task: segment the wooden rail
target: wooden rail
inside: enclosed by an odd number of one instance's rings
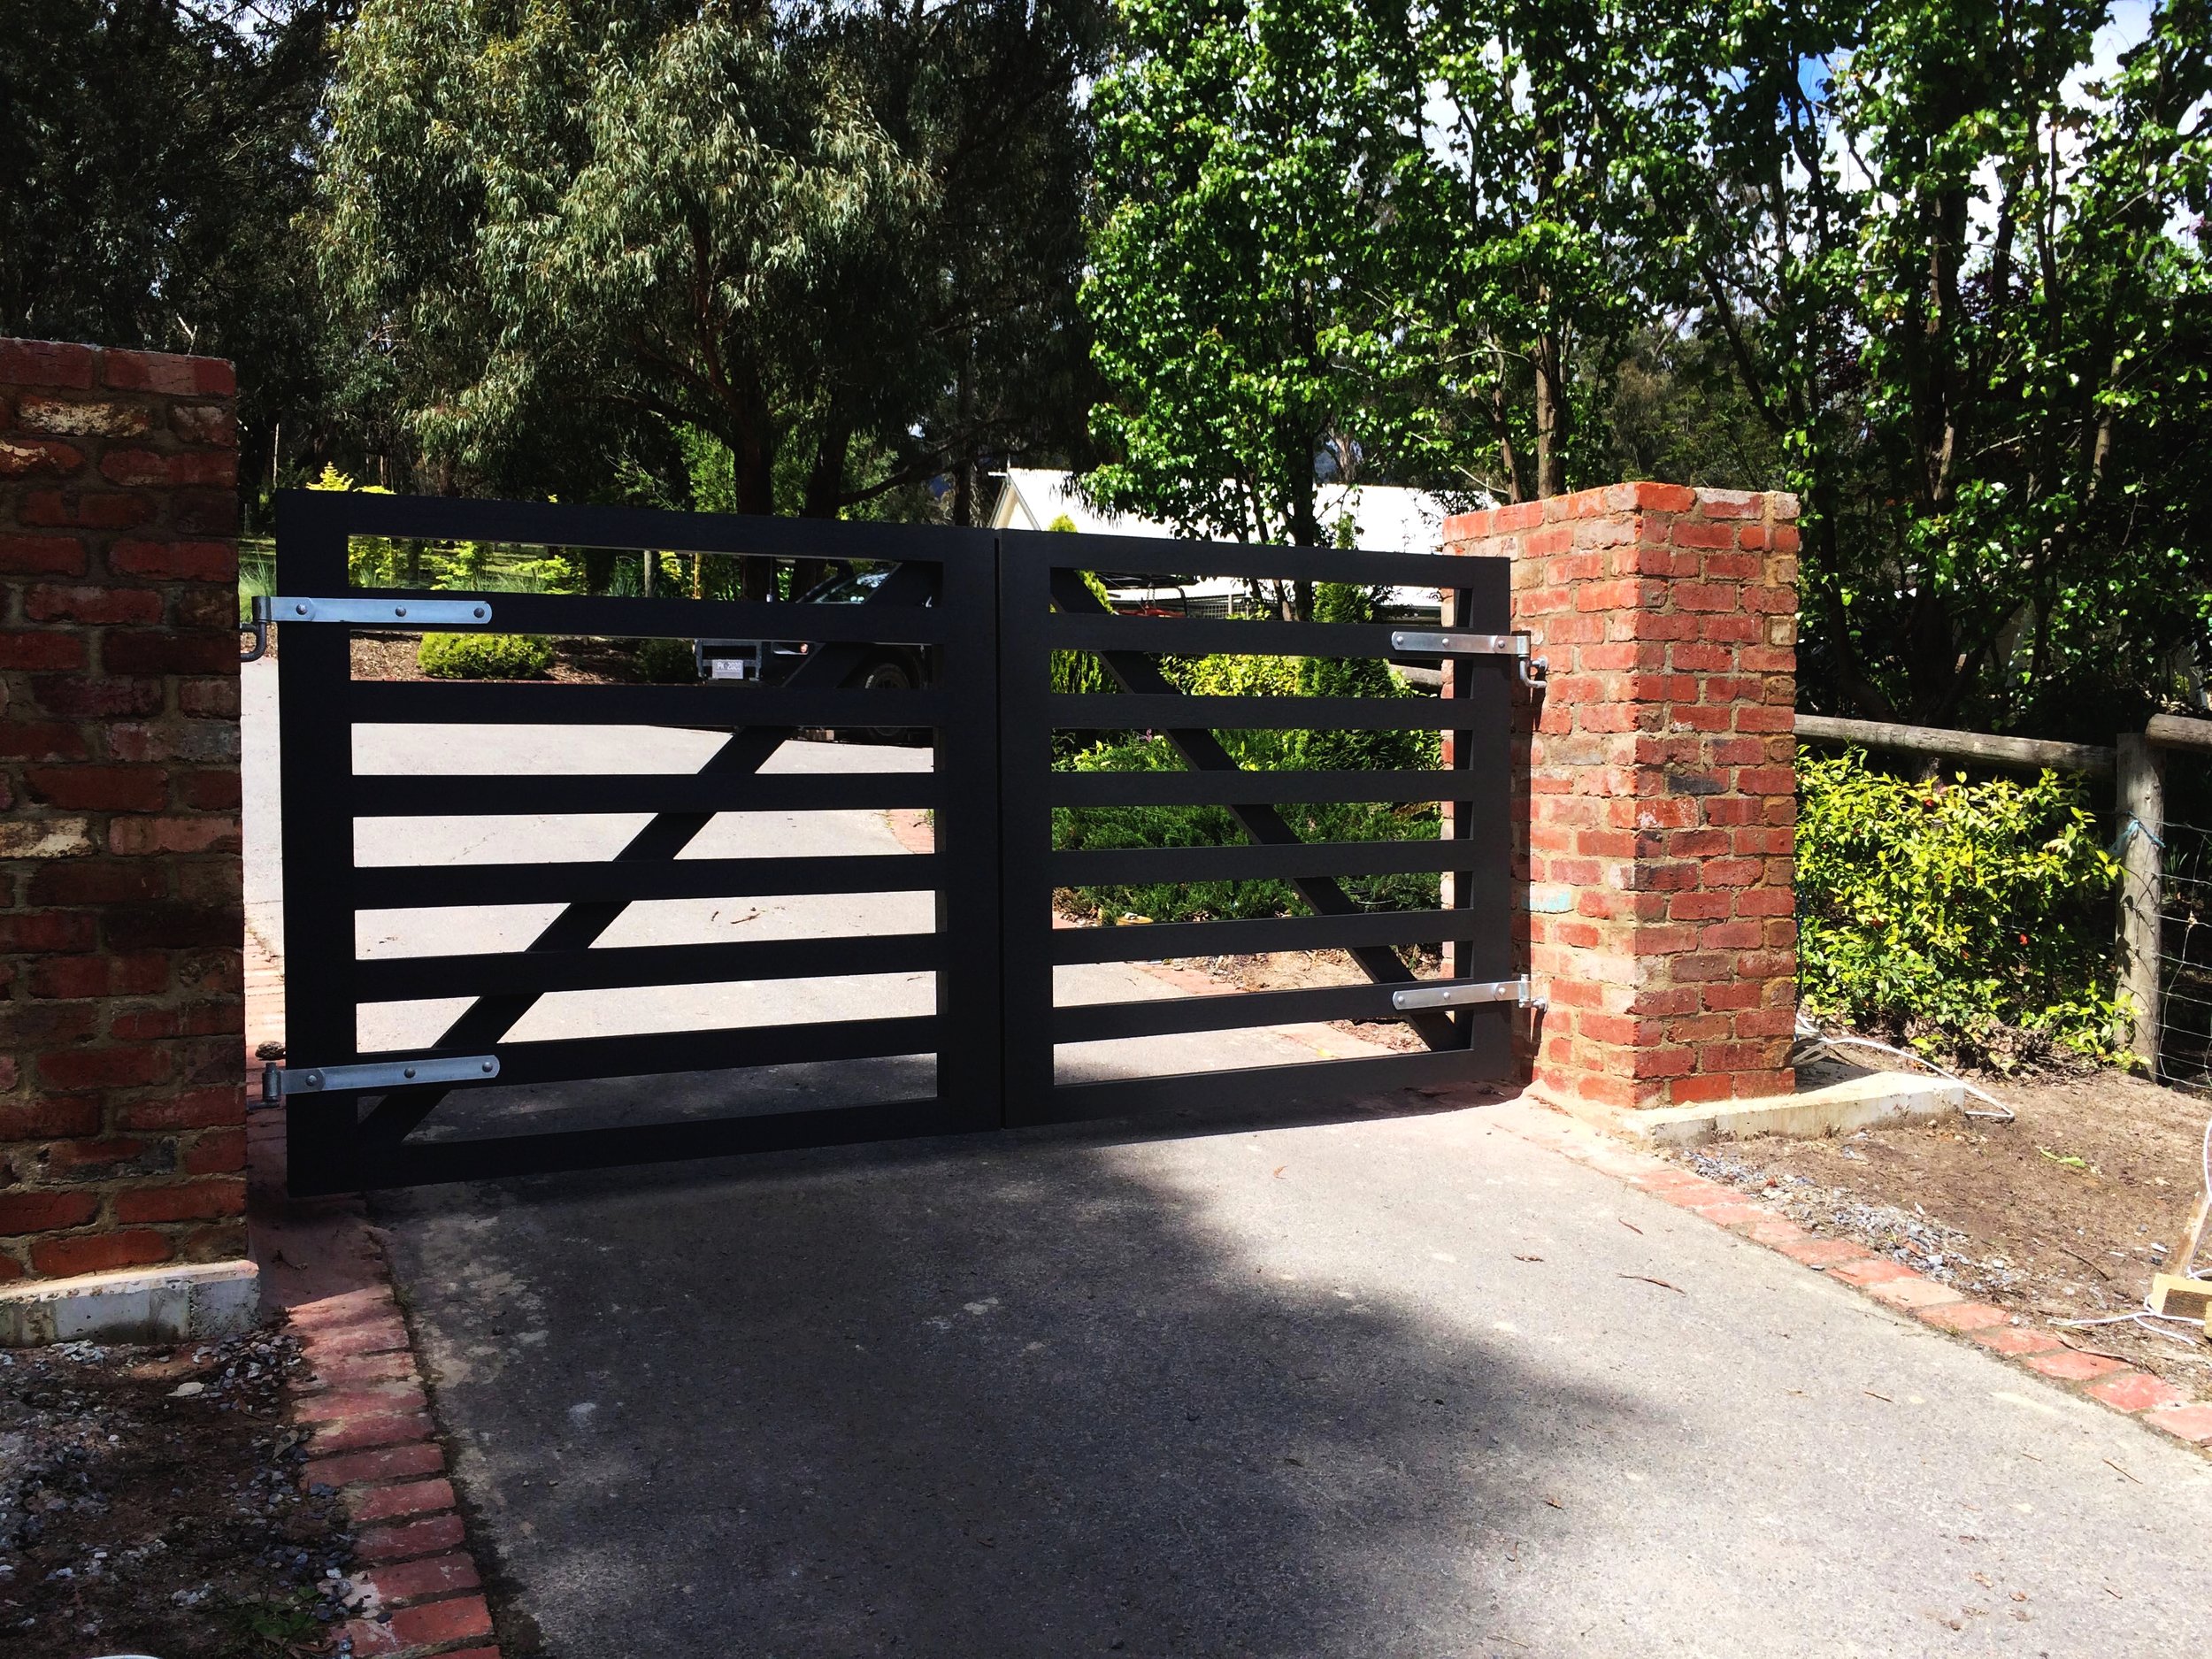
[[[2009,767],[2046,768],[2109,778],[2116,769],[2115,749],[2111,747],[2003,736],[1883,722],[1856,720],[1799,713],[1794,722],[1798,737],[1820,741],[1862,744],[1869,747]]]

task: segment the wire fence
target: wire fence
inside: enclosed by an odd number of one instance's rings
[[[2159,1069],[2162,1082],[2212,1094],[2212,828],[2169,821],[2163,828],[2162,916],[2160,951]]]

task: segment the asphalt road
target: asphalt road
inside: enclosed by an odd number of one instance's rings
[[[1475,1655],[2171,1655],[2212,1644],[2212,1465],[2132,1424],[1505,1131],[1520,1105],[1428,1112],[1408,1096],[1348,1107],[1339,1121],[1026,1133],[387,1194],[373,1202],[430,1370],[435,1401],[516,1656],[1012,1659],[1112,1652],[1162,1659],[1467,1659]],[[490,857],[490,833],[589,856],[606,825],[410,826],[408,857]],[[714,1108],[714,1089],[610,1084],[593,1100],[513,1106],[588,1118]],[[379,918],[365,950],[508,937],[509,918]],[[858,813],[843,824],[729,826],[740,846],[870,849],[882,826]],[[267,819],[249,807],[252,915],[273,928]],[[270,763],[263,689],[249,670],[249,801]],[[814,1017],[739,987],[704,1006],[714,1018]],[[793,747],[785,764],[879,764],[904,751]],[[539,760],[592,771],[609,764],[563,733]],[[673,931],[736,925],[709,908],[651,922]],[[1256,1034],[1291,1057],[1316,1037]],[[1130,969],[1127,993],[1171,994]],[[633,764],[678,761],[627,742]],[[825,921],[778,910],[778,928]]]

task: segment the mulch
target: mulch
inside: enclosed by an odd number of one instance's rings
[[[139,1652],[172,1659],[267,1659],[325,1652],[354,1587],[348,1576],[351,1540],[334,1495],[299,1489],[307,1435],[288,1421],[288,1393],[303,1365],[296,1340],[266,1330],[222,1342],[172,1348],[82,1344],[0,1352],[0,1650],[13,1659],[83,1659],[87,1654]]]
[[[2200,1398],[2212,1398],[2212,1345],[2201,1326],[2163,1322],[2063,1326],[2060,1321],[2107,1319],[2140,1309],[2154,1271],[2170,1271],[2202,1188],[2201,1157],[2212,1101],[2114,1071],[2031,1081],[1976,1079],[2016,1111],[2015,1123],[1975,1118],[1885,1127],[1813,1141],[1764,1137],[1684,1150],[1674,1156],[1700,1173],[1777,1205],[1808,1231],[1855,1240],[1977,1298],[2055,1325],[2073,1343],[2112,1355]],[[2212,1248],[2198,1265],[2212,1271]]]

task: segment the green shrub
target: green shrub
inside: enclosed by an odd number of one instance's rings
[[[425,634],[418,651],[418,665],[425,674],[438,678],[466,680],[513,680],[543,678],[553,665],[554,655],[549,641],[534,636],[457,632]]]
[[[634,657],[640,678],[655,684],[681,684],[695,682],[698,678],[697,664],[693,641],[657,637],[638,641]]]
[[[1800,757],[1797,867],[1801,1001],[1809,1013],[1903,1033],[1924,1049],[1957,1048],[1985,1057],[2002,1046],[2007,1029],[2036,1033],[2093,1057],[2118,1057],[2127,1007],[2115,994],[2112,896],[2119,866],[2103,847],[2079,782],[2046,772],[2036,782],[1920,783],[1877,772],[1855,749],[1838,757]]]

